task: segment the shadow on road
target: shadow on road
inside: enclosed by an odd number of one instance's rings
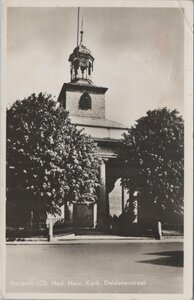
[[[153,255],[159,256],[163,256],[161,257],[160,257],[148,260],[136,261],[139,263],[144,263],[158,265],[164,265],[172,267],[183,267],[183,251],[165,251],[163,252],[146,253],[143,255],[148,255],[155,256]]]

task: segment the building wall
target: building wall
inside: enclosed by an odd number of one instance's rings
[[[78,128],[84,128],[84,132],[93,137],[91,138],[100,138],[117,139],[122,139],[122,134],[127,131],[123,129],[112,128],[92,127],[90,127],[86,125],[78,125]]]
[[[103,94],[87,93],[90,95],[92,102],[92,109],[87,110],[83,110],[79,109],[79,102],[80,98],[83,93],[79,91],[67,91],[66,94],[66,110],[70,112],[70,115],[73,115],[85,117],[92,117],[105,118],[105,95]]]
[[[109,194],[109,207],[110,215],[113,216],[115,216],[114,215],[118,217],[119,216],[122,214],[122,193],[121,180],[119,177],[115,183],[114,189]],[[124,200],[124,205],[125,207],[128,197],[127,191],[125,188],[124,191],[124,196],[123,194]]]

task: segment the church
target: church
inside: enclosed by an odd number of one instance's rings
[[[68,111],[72,123],[77,125],[78,129],[84,128],[84,132],[92,137],[97,145],[98,154],[102,159],[100,170],[100,187],[98,193],[98,201],[93,205],[89,206],[82,204],[74,204],[67,203],[63,209],[63,214],[65,223],[70,224],[77,228],[103,228],[106,222],[106,215],[120,215],[123,211],[127,196],[127,192],[122,186],[121,182],[122,172],[122,167],[118,157],[118,147],[123,133],[127,131],[126,126],[116,122],[106,119],[106,100],[105,98],[108,87],[98,86],[93,83],[91,75],[94,70],[94,58],[91,52],[83,43],[83,28],[80,32],[80,40],[75,48],[69,57],[70,69],[70,82],[63,84],[61,91],[58,97],[59,104]]]

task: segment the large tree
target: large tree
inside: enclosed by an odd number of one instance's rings
[[[50,95],[40,93],[38,96],[34,94],[20,101],[16,101],[7,111],[7,201],[16,205],[20,205],[21,200],[23,205],[32,205],[37,208],[41,206],[45,212],[52,213],[60,213],[60,208],[66,201],[75,202],[93,203],[96,199],[96,187],[98,184],[98,170],[100,161],[97,155],[95,144],[90,137],[85,134],[74,125],[72,125],[67,111],[57,105]]]
[[[173,216],[183,215],[183,187],[184,165],[184,128],[183,119],[175,109],[171,111],[166,108],[146,112],[147,115],[137,120],[136,124],[129,129],[128,133],[124,134],[122,156],[125,161],[126,171],[123,182],[129,193],[129,200],[138,199],[139,216],[150,218],[151,217],[163,220],[169,219]],[[136,193],[137,197],[133,197],[134,193]]]

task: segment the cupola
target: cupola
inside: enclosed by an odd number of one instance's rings
[[[79,82],[87,84],[92,84],[91,74],[93,70],[93,66],[94,58],[91,53],[91,52],[87,47],[83,45],[83,22],[82,24],[82,28],[80,32],[80,42],[70,55],[69,58],[70,66],[71,82]]]

